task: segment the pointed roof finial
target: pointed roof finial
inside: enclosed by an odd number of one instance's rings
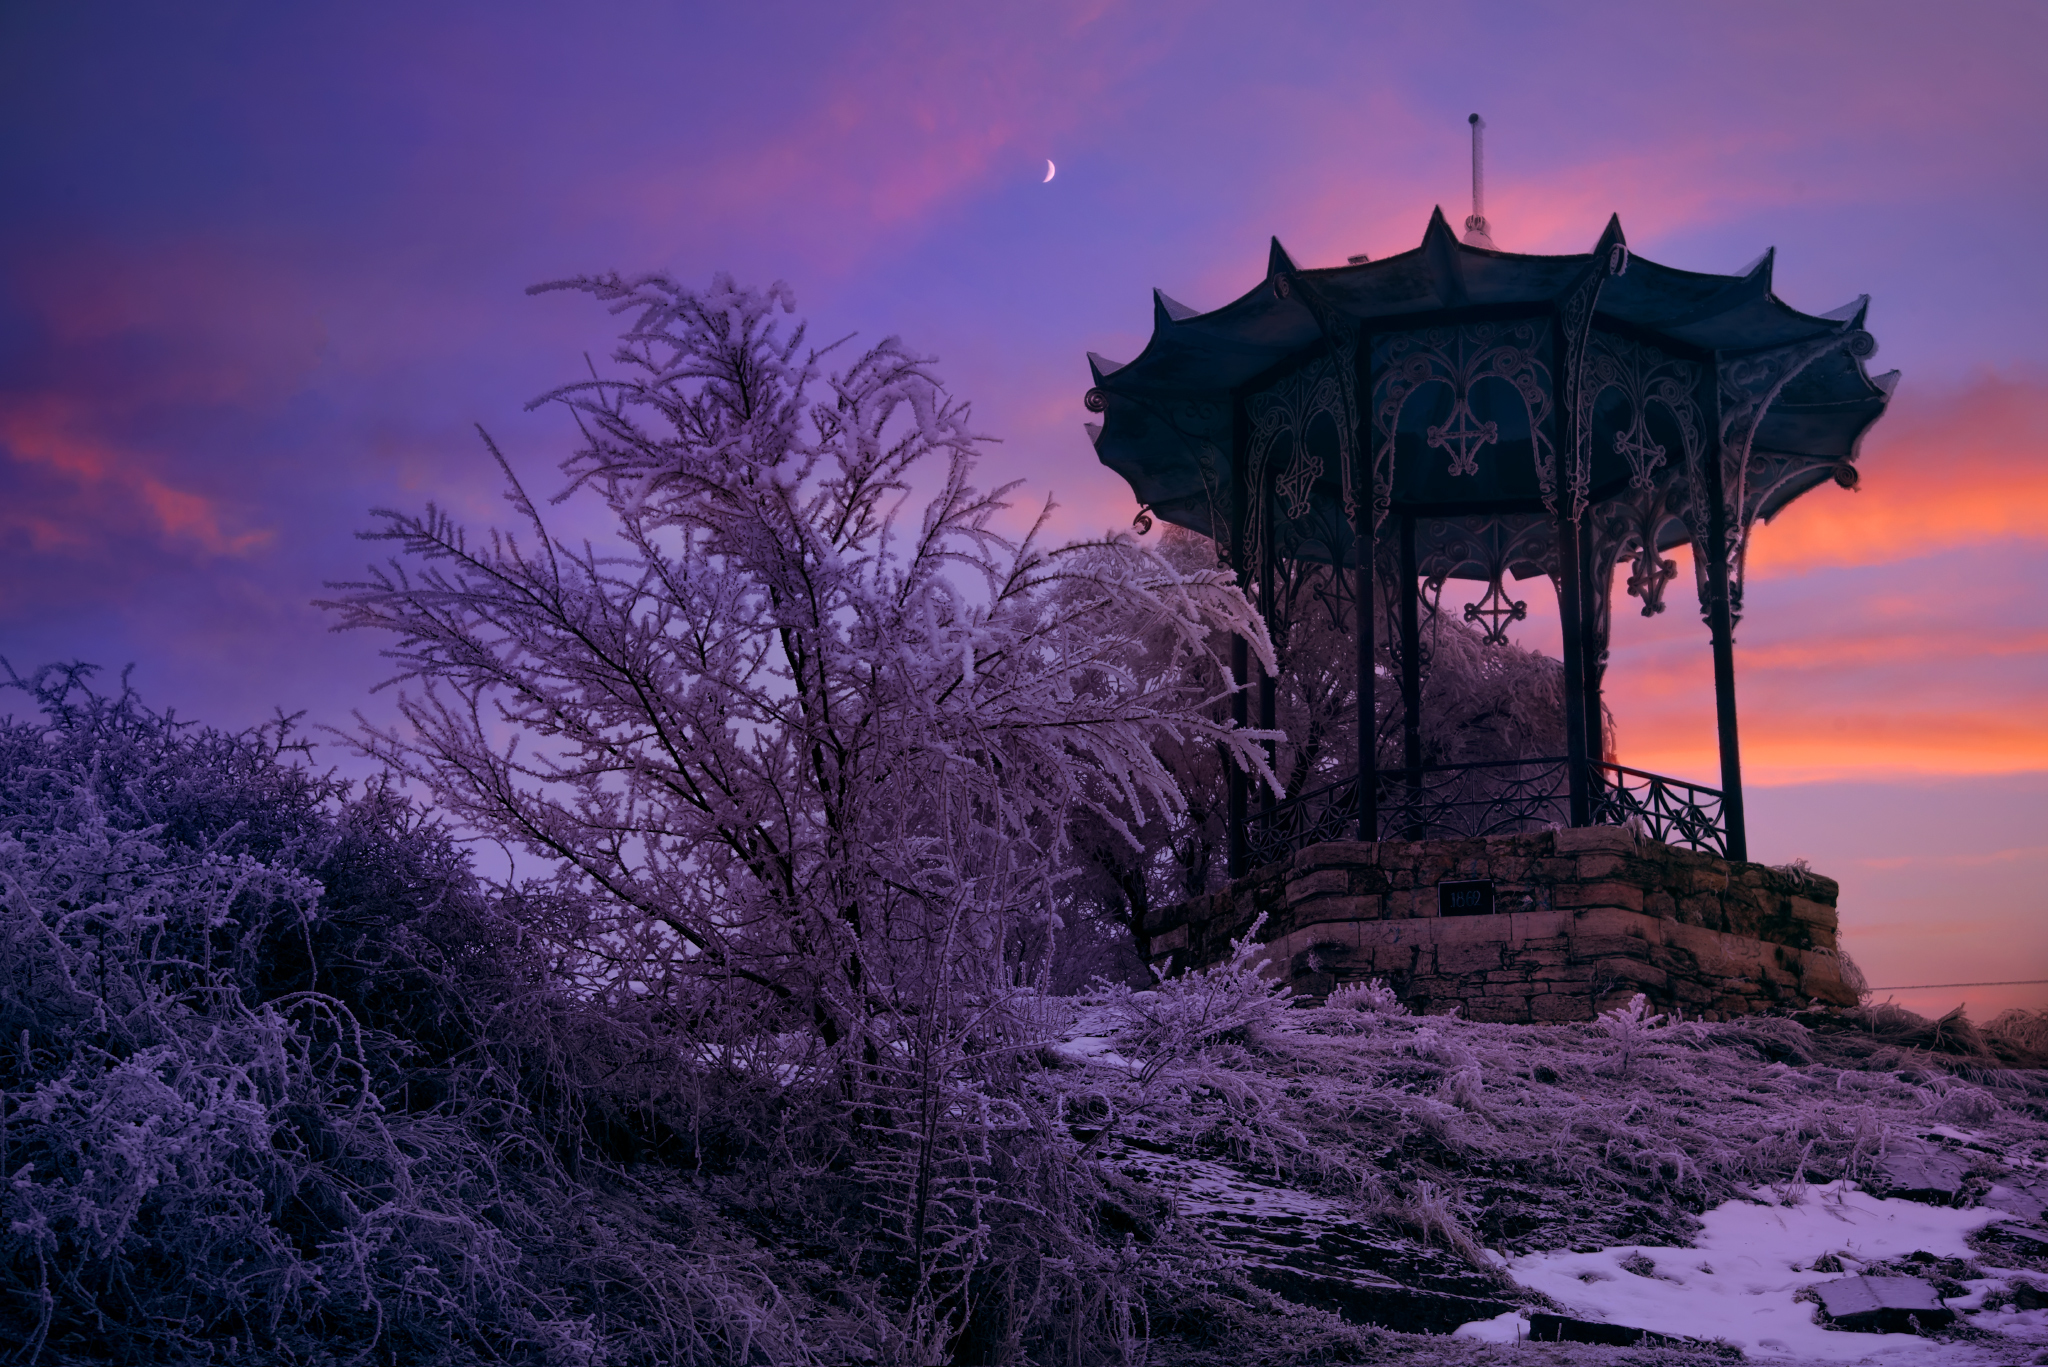
[[[1465,231],[1462,240],[1466,245],[1492,250],[1496,247],[1489,234],[1489,226],[1484,214],[1483,189],[1483,131],[1486,125],[1481,116],[1475,112],[1468,117],[1472,132],[1473,213],[1465,219]]]

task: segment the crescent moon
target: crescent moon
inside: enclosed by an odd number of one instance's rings
[[[1047,165],[1047,169],[1043,183],[1048,183],[1052,181],[1056,173],[1056,167],[1053,161],[1048,158]]]

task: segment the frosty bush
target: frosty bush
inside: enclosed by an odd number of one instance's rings
[[[1285,983],[1265,977],[1261,970],[1271,962],[1259,956],[1264,947],[1256,938],[1266,919],[1262,913],[1241,939],[1232,940],[1230,956],[1200,970],[1174,975],[1159,973],[1156,988],[1139,993],[1110,986],[1109,998],[1121,1045],[1130,1056],[1142,1061],[1146,1077],[1171,1063],[1191,1058],[1216,1041],[1274,1025],[1291,1006],[1292,993]]]
[[[1398,994],[1383,979],[1375,978],[1368,981],[1345,984],[1334,989],[1326,999],[1325,1006],[1332,1010],[1361,1012],[1382,1016],[1400,1016],[1408,1014],[1407,1008],[1401,1001]]]
[[[572,1190],[558,1157],[579,1151],[590,1093],[577,1074],[630,1072],[615,1045],[545,986],[546,966],[527,937],[483,899],[445,835],[379,787],[361,794],[289,764],[289,722],[237,736],[192,726],[87,687],[88,670],[72,667],[13,682],[39,715],[0,718],[0,1085],[1,1354],[14,1361],[350,1360],[584,1362],[593,1358],[723,1361],[737,1343],[793,1345],[788,1316],[741,1256],[707,1268],[686,1225],[649,1240],[602,1185]],[[633,1274],[599,1306],[575,1288],[621,1274]]]
[[[1601,1013],[1596,1028],[1614,1043],[1613,1069],[1617,1074],[1627,1076],[1647,1036],[1666,1021],[1664,1014],[1651,1014],[1646,996],[1637,992],[1625,1006]]]

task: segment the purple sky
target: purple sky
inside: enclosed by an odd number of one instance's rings
[[[1219,306],[1260,278],[1271,233],[1310,266],[1411,248],[1433,204],[1467,210],[1467,112],[1488,118],[1488,214],[1504,249],[1583,252],[1617,210],[1637,252],[1679,267],[1732,272],[1774,244],[1780,297],[1816,313],[1868,291],[1882,367],[1906,372],[1893,410],[1865,445],[1863,492],[1822,489],[1759,534],[1738,661],[1757,857],[1804,857],[1843,882],[1844,939],[1877,984],[2048,977],[2048,261],[2039,244],[2048,212],[2048,9],[2019,4],[1231,6],[1213,4],[863,5],[520,5],[12,5],[0,19],[0,651],[20,669],[61,657],[136,664],[147,697],[234,726],[282,706],[338,723],[381,676],[374,639],[329,634],[309,599],[362,567],[368,508],[437,499],[479,522],[504,513],[472,424],[485,424],[543,489],[565,447],[564,420],[522,406],[607,344],[609,319],[577,296],[525,297],[531,282],[605,268],[789,280],[820,336],[900,334],[927,351],[997,436],[985,474],[1059,496],[1064,532],[1127,523],[1133,506],[1082,437],[1085,349],[1125,360],[1144,344],[1153,284],[1199,309]],[[1684,597],[1661,619],[1621,618],[1610,681],[1624,761],[1712,781],[1712,709],[1705,633]],[[1897,994],[1920,1010],[2048,1003],[2040,987]]]

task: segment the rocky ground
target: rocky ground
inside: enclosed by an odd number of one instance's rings
[[[1638,1008],[1585,1025],[1516,1026],[1407,1015],[1386,996],[1354,993],[1332,1005],[1265,1018],[1176,1054],[1148,1053],[1149,995],[1084,999],[1063,1023],[1055,1053],[1080,1138],[1125,1179],[1138,1237],[1150,1222],[1196,1236],[1212,1251],[1215,1276],[1257,1289],[1239,1324],[1173,1325],[1153,1350],[1159,1363],[1752,1361],[1994,1365],[2048,1360],[2048,1073],[2031,1067],[2040,1018],[2015,1017],[1988,1034],[1957,1018],[1931,1023],[1889,1007],[1707,1024],[1662,1020]]]

